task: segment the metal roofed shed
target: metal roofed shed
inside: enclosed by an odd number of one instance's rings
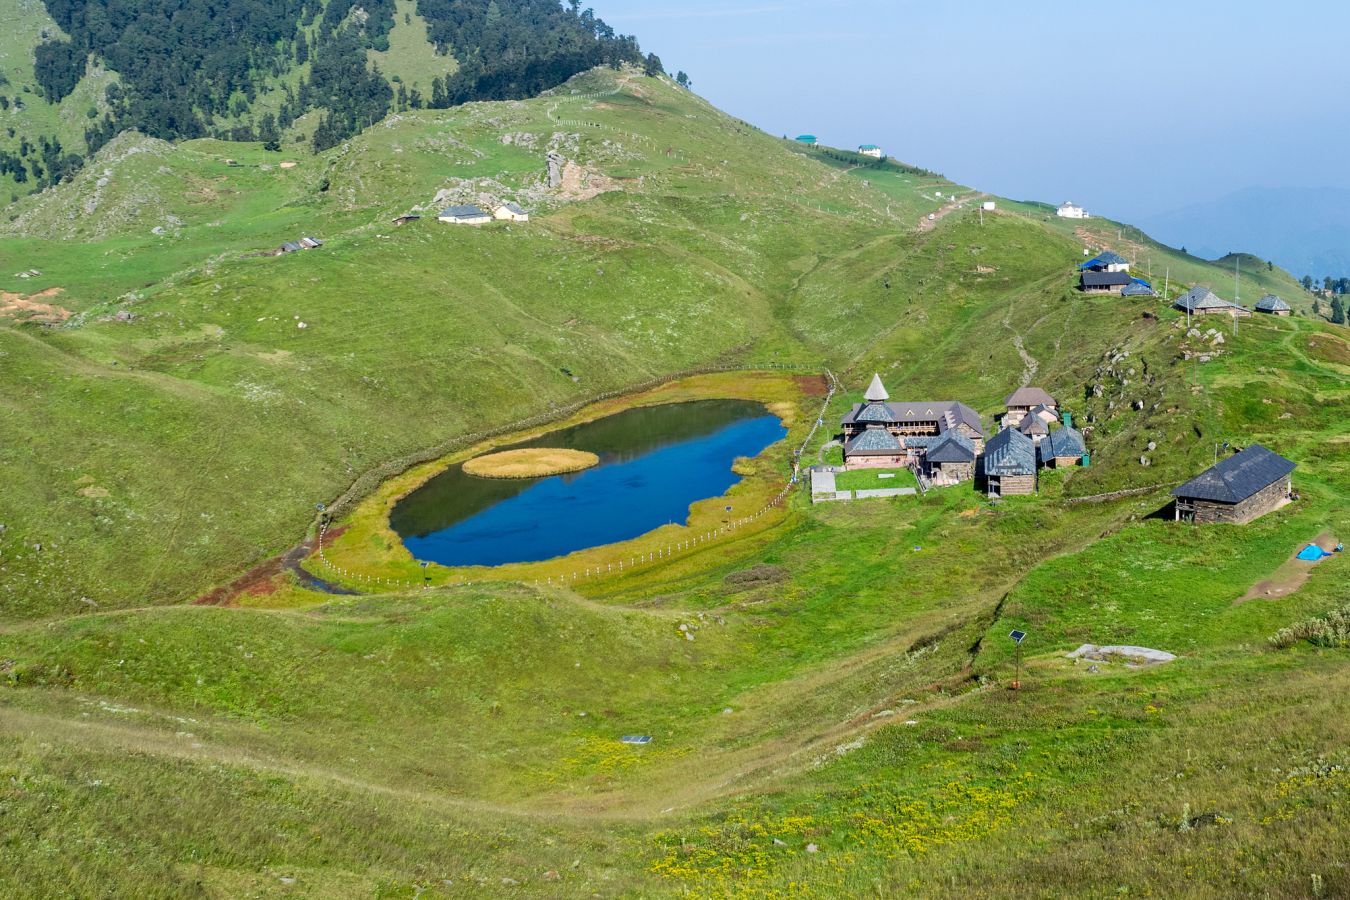
[[[1292,489],[1291,474],[1296,464],[1257,443],[1223,460],[1170,492],[1175,499],[1175,520],[1188,522],[1244,524],[1281,506],[1288,500]]]
[[[1125,286],[1121,291],[1121,297],[1155,297],[1156,293],[1148,284],[1137,279],[1133,279],[1131,283]]]
[[[1133,282],[1126,272],[1112,272],[1092,270],[1084,270],[1080,278],[1080,290],[1086,293],[1106,293],[1119,291]]]
[[[1115,271],[1112,266],[1122,266],[1127,269],[1130,264],[1128,260],[1113,251],[1104,251],[1095,257],[1079,265],[1079,269],[1105,269],[1109,271]]]

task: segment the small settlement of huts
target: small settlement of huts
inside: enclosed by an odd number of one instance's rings
[[[1034,493],[1040,467],[1063,467],[1087,461],[1087,453],[1082,434],[1072,429],[1069,415],[1060,413],[1056,399],[1036,386],[1020,388],[1006,398],[1003,412],[995,418],[996,434],[988,439],[978,412],[956,400],[892,401],[878,374],[865,391],[863,403],[855,404],[841,419],[844,464],[849,469],[910,467],[923,487],[940,487],[969,482],[992,496]]]
[[[1294,463],[1259,444],[1254,444],[1221,461],[1173,490],[1175,520],[1196,523],[1219,523],[1244,524],[1281,506],[1291,498]]]
[[[1124,297],[1150,297],[1156,295],[1148,281],[1130,275],[1130,262],[1117,253],[1107,250],[1079,265],[1079,289],[1084,293],[1099,294],[1114,293]]]

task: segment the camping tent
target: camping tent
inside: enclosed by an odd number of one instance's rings
[[[1327,556],[1331,555],[1316,544],[1310,544],[1297,554],[1297,559],[1308,561],[1318,561]]]

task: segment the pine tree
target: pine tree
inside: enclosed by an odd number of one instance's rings
[[[1346,316],[1343,302],[1339,296],[1332,298],[1331,307],[1331,323],[1339,325],[1346,325]]]

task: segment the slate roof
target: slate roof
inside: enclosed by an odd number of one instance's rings
[[[1112,251],[1104,251],[1104,252],[1080,265],[1079,269],[1089,269],[1111,265],[1130,265],[1128,260]]]
[[[525,209],[513,201],[509,201],[501,205],[507,210],[507,211],[515,215],[528,215]]]
[[[440,212],[439,216],[442,218],[466,218],[487,217],[489,214],[473,203],[448,207]]]
[[[1049,433],[1048,425],[1045,421],[1032,412],[1027,412],[1017,426],[1017,430],[1028,436],[1037,434],[1044,435]]]
[[[874,376],[864,395],[864,399],[870,402],[886,401],[890,398],[879,376],[879,373],[874,373]]]
[[[1004,428],[987,442],[984,453],[984,471],[987,476],[1006,476],[1035,474],[1036,468],[1036,449],[1031,439],[1013,428]]]
[[[1193,313],[1197,311],[1208,309],[1223,309],[1238,308],[1243,308],[1220,298],[1205,286],[1199,285],[1191,289],[1185,294],[1178,298],[1174,303],[1177,308]]]
[[[1150,297],[1157,296],[1155,292],[1148,284],[1136,280],[1122,288],[1121,295],[1124,297],[1132,297],[1139,296]]]
[[[1031,408],[1030,414],[1035,415],[1046,421],[1058,421],[1059,417],[1057,413],[1048,406],[1042,403]]]
[[[1271,294],[1267,294],[1256,303],[1255,308],[1260,311],[1265,312],[1291,311],[1291,307],[1277,295]]]
[[[1020,407],[1034,407],[1040,405],[1048,407],[1056,407],[1056,402],[1054,398],[1041,388],[1032,386],[1018,388],[1006,398],[1004,402],[1005,407],[1015,406]]]
[[[929,462],[944,463],[949,463],[973,462],[976,456],[974,445],[967,437],[956,431],[948,431],[936,439],[928,448],[926,457]]]
[[[1253,444],[1244,450],[1222,461],[1171,491],[1172,496],[1225,503],[1237,503],[1250,497],[1293,471],[1295,463],[1258,444]]]
[[[1081,432],[1069,427],[1062,427],[1051,432],[1043,438],[1038,448],[1038,452],[1042,460],[1060,457],[1082,456],[1086,451],[1085,443]]]
[[[900,440],[883,427],[869,427],[846,444],[845,449],[846,455],[874,453],[878,454],[897,453],[902,450]]]
[[[853,422],[868,423],[891,423],[896,421],[894,414],[884,402],[869,402],[856,411],[853,417]]]
[[[1081,276],[1081,283],[1084,288],[1122,287],[1131,283],[1131,277],[1125,272],[1102,272],[1091,270],[1085,270]]]
[[[894,417],[888,421],[898,423],[908,423],[937,421],[939,433],[966,424],[981,436],[985,434],[979,415],[971,408],[957,401],[891,401],[884,403],[857,404],[840,420],[843,426],[882,420],[874,417],[882,414],[874,408],[882,407]]]

